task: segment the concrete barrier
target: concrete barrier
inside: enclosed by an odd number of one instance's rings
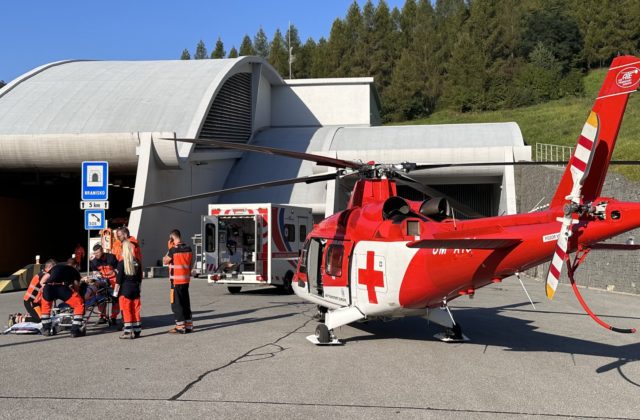
[[[169,277],[169,270],[167,266],[160,266],[158,267],[149,267],[145,269],[146,273],[146,278],[154,278],[165,277],[163,278]]]
[[[39,264],[30,264],[25,267],[17,271],[9,277],[4,279],[0,279],[0,293],[22,290],[26,290],[32,278],[36,274],[40,271],[41,265]]]

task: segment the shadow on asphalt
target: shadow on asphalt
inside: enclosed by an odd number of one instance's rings
[[[470,340],[467,344],[498,347],[503,348],[507,351],[522,352],[553,352],[577,355],[595,356],[618,359],[596,369],[597,374],[616,369],[627,382],[640,387],[639,383],[633,381],[625,376],[620,369],[625,364],[640,360],[640,342],[624,345],[613,345],[548,333],[533,326],[531,321],[512,317],[507,314],[517,308],[530,304],[526,302],[521,304],[507,305],[494,308],[467,308],[453,311],[454,317]],[[350,324],[356,329],[367,334],[343,339],[344,343],[371,340],[396,339],[426,341],[439,341],[432,336],[443,328],[420,317],[408,317],[387,322],[377,321]],[[602,328],[595,325],[585,324],[584,328]],[[636,318],[618,316],[614,318],[638,320]],[[455,351],[456,345],[443,343]],[[575,314],[587,317],[587,314]]]

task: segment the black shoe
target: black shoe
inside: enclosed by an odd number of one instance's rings
[[[139,331],[135,332],[134,333],[134,338],[139,338],[141,336],[141,332]]]
[[[51,328],[43,328],[42,331],[42,335],[46,337],[53,336]]]

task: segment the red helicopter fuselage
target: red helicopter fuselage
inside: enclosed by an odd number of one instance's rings
[[[563,215],[563,208],[553,208],[546,211],[469,220],[457,220],[450,218],[438,221],[421,215],[418,211],[423,203],[405,200],[411,209],[411,213],[402,217],[384,219],[384,203],[396,195],[394,180],[366,179],[358,181],[348,209],[323,220],[309,235],[310,239],[326,240],[325,250],[333,243],[348,243],[352,252],[360,242],[381,242],[402,244],[408,250],[413,246],[418,248],[400,278],[394,279],[387,275],[385,281],[399,281],[399,304],[404,308],[414,309],[438,306],[459,296],[474,294],[477,289],[550,260],[552,256],[560,225],[557,219]],[[619,201],[608,198],[599,198],[593,202],[606,203],[603,217],[584,217],[579,219],[570,242],[570,253],[579,247],[599,242],[640,226],[640,204]],[[353,271],[347,264],[339,277],[326,272],[327,263],[326,254],[320,269],[325,285],[349,287]],[[306,281],[306,273],[298,271],[295,280]],[[343,255],[342,260],[349,260],[352,255]],[[387,272],[397,274],[396,270],[387,268]],[[397,252],[397,248],[390,248],[390,252]]]

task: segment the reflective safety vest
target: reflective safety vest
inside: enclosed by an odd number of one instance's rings
[[[168,256],[171,257],[171,261],[169,265],[170,277],[172,284],[176,285],[185,284],[189,284],[191,276],[191,266],[193,255],[190,247],[183,243],[179,243],[168,251]]]
[[[32,279],[24,296],[24,301],[36,301],[37,298],[41,289],[40,283],[41,279],[44,274],[44,271],[39,272],[41,273],[35,275]]]

